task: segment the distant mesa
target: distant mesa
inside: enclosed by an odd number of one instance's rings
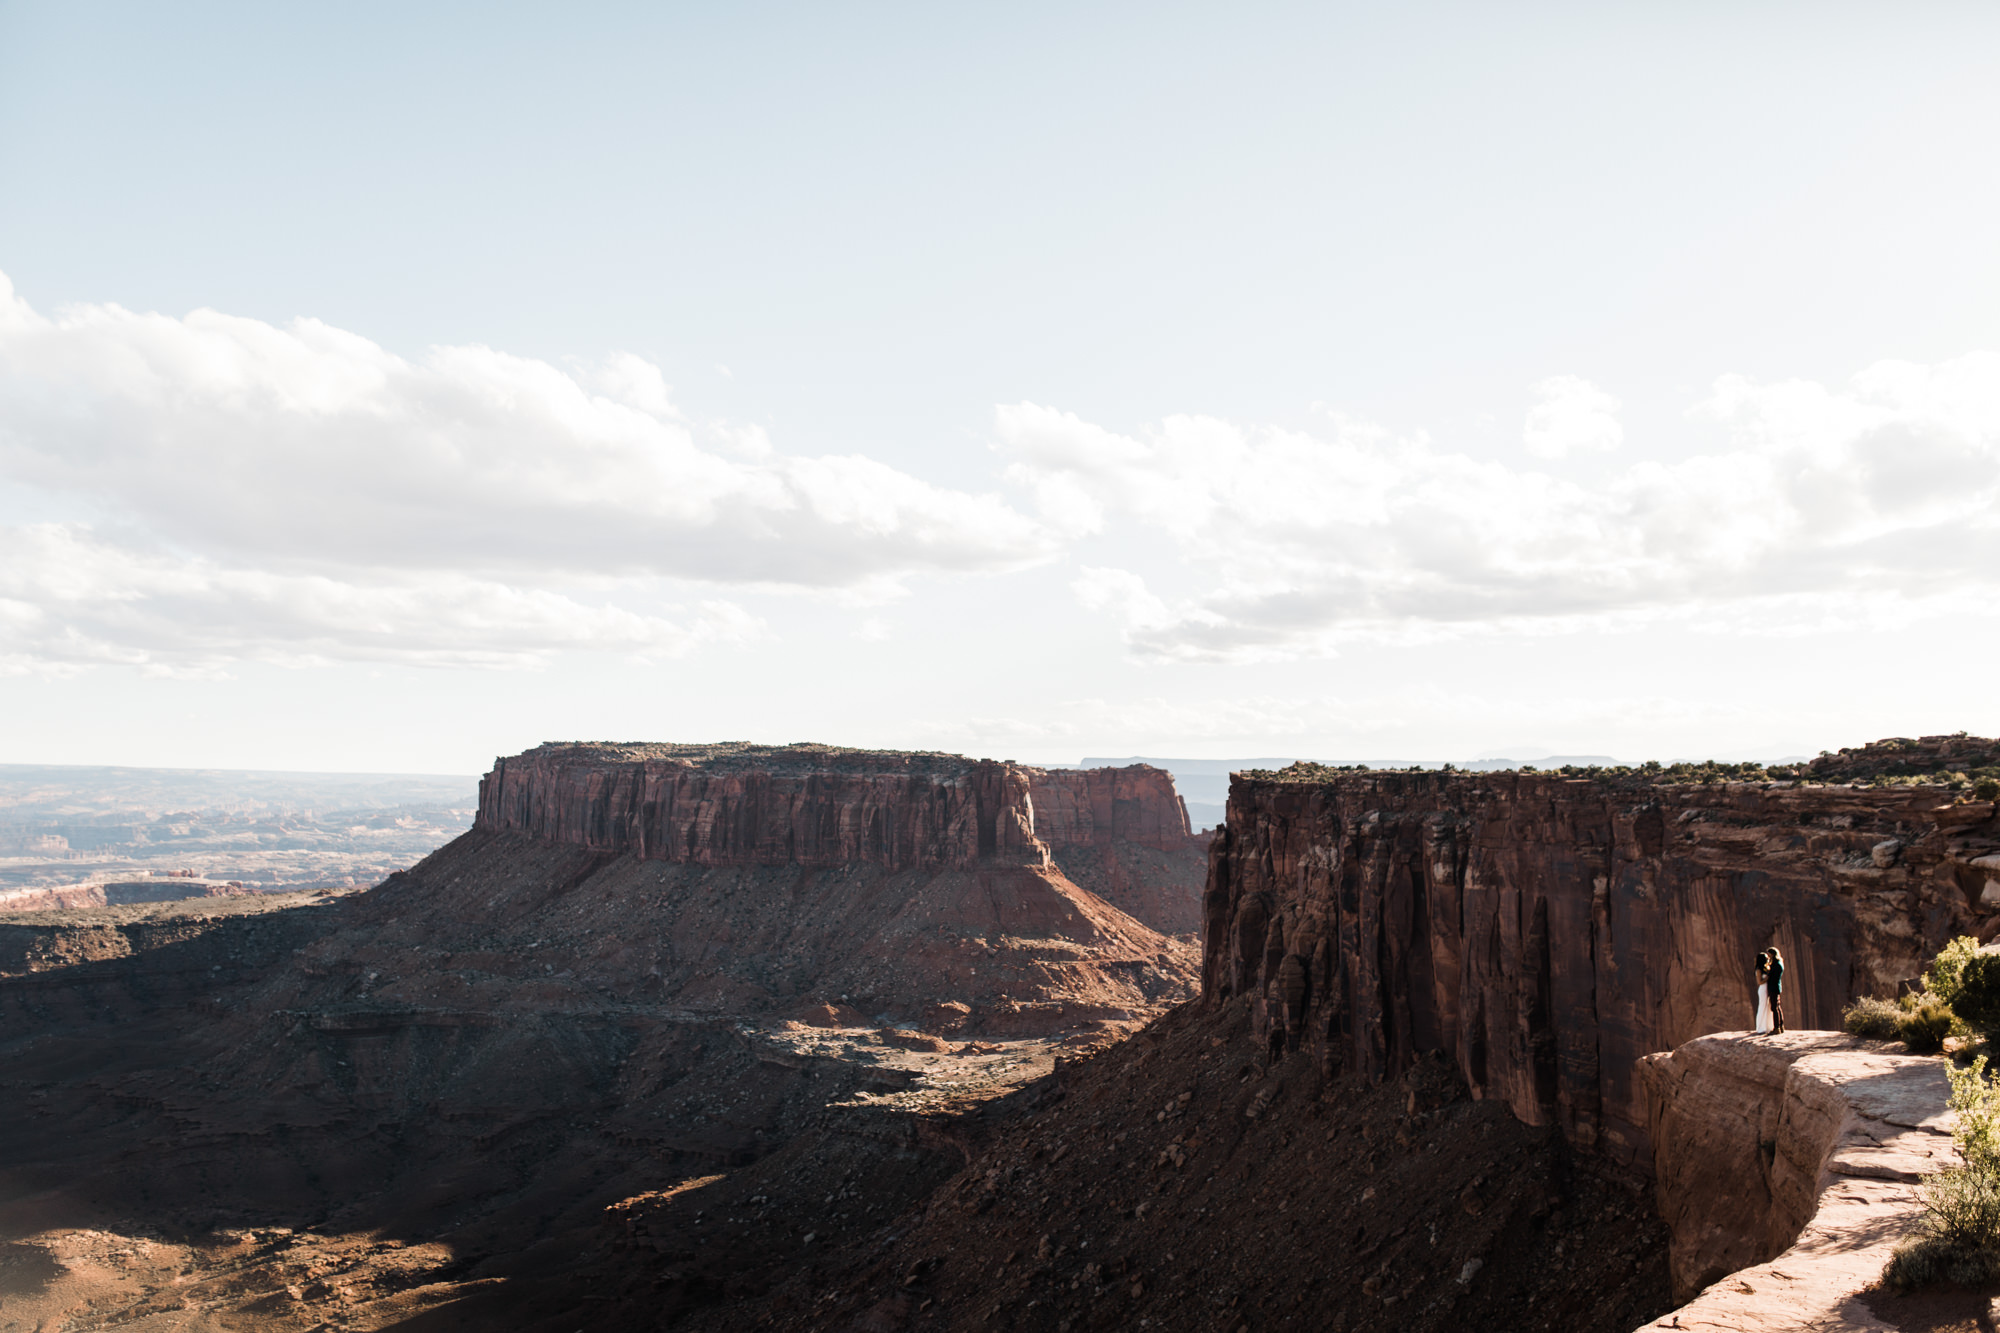
[[[817,745],[777,745],[551,744],[497,761],[483,783],[474,830],[409,873],[409,894],[500,876],[579,877],[571,896],[626,923],[631,961],[649,993],[732,1013],[844,1002],[915,1025],[954,1002],[953,1031],[1052,1030],[1096,1019],[1122,1021],[1192,994],[1207,842],[1193,834],[1169,773],[1148,766],[1058,771],[934,752],[864,751]],[[700,951],[675,942],[698,939],[715,942]]]

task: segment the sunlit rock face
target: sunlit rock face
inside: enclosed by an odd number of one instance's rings
[[[1751,1026],[1753,954],[1775,943],[1788,961],[1785,1001],[1792,1028],[1838,1027],[1841,1008],[1857,993],[1893,994],[1952,935],[2000,930],[1986,885],[2000,842],[1994,807],[1935,786],[1879,789],[1763,783],[1679,786],[1530,774],[1359,773],[1302,769],[1234,779],[1227,825],[1215,837],[1205,901],[1204,992],[1210,1002],[1254,994],[1265,1041],[1316,1050],[1328,1069],[1385,1077],[1433,1048],[1448,1052],[1478,1095],[1502,1100],[1527,1123],[1556,1123],[1572,1141],[1643,1173],[1652,1159],[1635,1060],[1703,1034]]]
[[[497,762],[482,781],[477,828],[523,833],[539,841],[636,856],[642,859],[719,866],[827,866],[861,863],[895,869],[962,867],[998,857],[1046,864],[1046,845],[1037,840],[1027,771],[1015,765],[942,754],[855,751],[819,746],[548,745]]]
[[[1914,1230],[1924,1210],[1913,1187],[1923,1176],[1959,1161],[1950,1137],[1949,1089],[1942,1060],[1905,1054],[1898,1043],[1874,1042],[1826,1032],[1795,1031],[1756,1038],[1733,1033],[1702,1038],[1641,1061],[1655,1152],[1655,1197],[1670,1234],[1669,1251],[1676,1300],[1693,1303],[1645,1328],[1789,1329],[1884,1326],[1852,1306],[1861,1292],[1876,1286],[1893,1247]]]

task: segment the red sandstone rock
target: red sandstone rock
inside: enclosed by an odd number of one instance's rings
[[[716,867],[871,865],[895,870],[962,869],[999,861],[1046,868],[1053,857],[1074,882],[1158,930],[1179,935],[1197,930],[1205,841],[1190,835],[1186,812],[1167,772],[1144,765],[1082,771],[1044,770],[947,754],[856,751],[823,746],[547,745],[500,760],[482,783],[477,828],[523,833],[539,841],[660,861]]]
[[[1053,846],[1101,846],[1123,841],[1170,851],[1184,850],[1192,836],[1186,810],[1167,771],[1139,763],[1125,767],[1084,770],[1029,770],[1036,835]]]
[[[1091,770],[1029,770],[1036,836],[1050,845],[1054,860],[1072,881],[1157,930],[1172,934],[1194,934],[1201,929],[1200,902],[1206,867],[1207,835],[1192,835],[1185,807],[1168,772],[1144,764]]]
[[[861,863],[896,868],[963,868],[998,857],[1024,864],[1046,865],[1047,849],[1035,836],[1027,771],[1011,764],[942,754],[851,751],[810,745],[786,746],[549,745],[498,761],[482,783],[477,828],[520,832],[544,842],[633,855],[641,859],[718,866],[828,866]]]
[[[1657,1166],[1657,1198],[1672,1235],[1670,1253],[1677,1298],[1693,1301],[1645,1328],[1889,1330],[1856,1296],[1877,1283],[1893,1245],[1910,1233],[1922,1211],[1912,1186],[1921,1176],[1958,1161],[1949,1136],[1948,1087],[1941,1060],[1903,1055],[1892,1046],[1833,1033],[1797,1031],[1770,1038],[1734,1033],[1703,1038],[1642,1062]]]
[[[1545,775],[1341,774],[1321,770],[1293,780],[1238,776],[1232,784],[1229,821],[1214,843],[1206,898],[1205,999],[1255,995],[1268,1041],[1318,1050],[1326,1068],[1383,1077],[1435,1047],[1449,1052],[1478,1094],[1502,1100],[1528,1123],[1557,1123],[1572,1141],[1643,1173],[1650,1159],[1646,1105],[1633,1063],[1707,1032],[1742,1028],[1751,1013],[1751,956],[1775,942],[1790,961],[1786,1002],[1793,1027],[1837,1027],[1841,1008],[1859,993],[1890,994],[1951,936],[1977,929],[1989,873],[1982,860],[2000,850],[1990,804],[1953,805],[1939,788],[1856,789],[1747,783],[1680,787]],[[1876,850],[1891,840],[1902,844],[1884,867]]]

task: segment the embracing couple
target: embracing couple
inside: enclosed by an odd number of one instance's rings
[[[1760,1034],[1784,1033],[1785,1027],[1782,999],[1782,986],[1785,964],[1778,948],[1774,946],[1756,955],[1755,964],[1756,995],[1757,999],[1755,1033]]]

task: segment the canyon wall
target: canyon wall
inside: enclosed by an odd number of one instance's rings
[[[1634,1062],[1705,1033],[1749,1027],[1753,953],[1775,943],[1788,959],[1786,1003],[1793,1028],[1838,1027],[1841,1008],[1857,993],[1893,994],[1952,935],[2000,930],[2000,832],[1992,802],[1966,801],[1939,787],[1862,788],[1774,783],[1675,786],[1534,774],[1368,773],[1306,768],[1233,779],[1228,823],[1214,838],[1205,901],[1204,995],[1211,1004],[1249,993],[1256,1001],[1260,1036],[1275,1049],[1310,1048],[1326,1070],[1383,1078],[1435,1048],[1449,1053],[1477,1095],[1503,1100],[1527,1124],[1556,1124],[1572,1142],[1642,1174],[1651,1166],[1647,1107]]]
[[[1148,765],[1137,764],[1124,767],[1077,770],[1027,770],[1036,836],[1053,846],[1102,846],[1126,841],[1167,851],[1184,850],[1192,836],[1186,809],[1168,772]]]
[[[1190,835],[1187,814],[1167,772],[1144,765],[1092,770],[1047,770],[947,754],[858,751],[822,746],[566,744],[499,759],[481,784],[477,829],[522,834],[540,843],[715,868],[873,866],[893,871],[959,869],[998,862],[1047,868],[1053,856],[1074,882],[1156,929],[1177,935],[1197,930],[1205,840]]]
[[[1168,772],[1142,763],[1123,767],[1082,770],[1027,770],[1035,834],[1050,846],[1053,859],[1072,881],[1160,932],[1192,936],[1201,930],[1201,899],[1206,867],[1207,835],[1193,835],[1185,806]]]
[[[1001,855],[1045,863],[1047,850],[1035,838],[1027,772],[1014,765],[941,754],[850,751],[811,745],[786,746],[544,745],[518,756],[499,759],[481,783],[476,828],[522,833],[541,842],[632,855],[648,860],[720,866],[789,865],[820,867],[859,863],[895,868],[964,867]]]

